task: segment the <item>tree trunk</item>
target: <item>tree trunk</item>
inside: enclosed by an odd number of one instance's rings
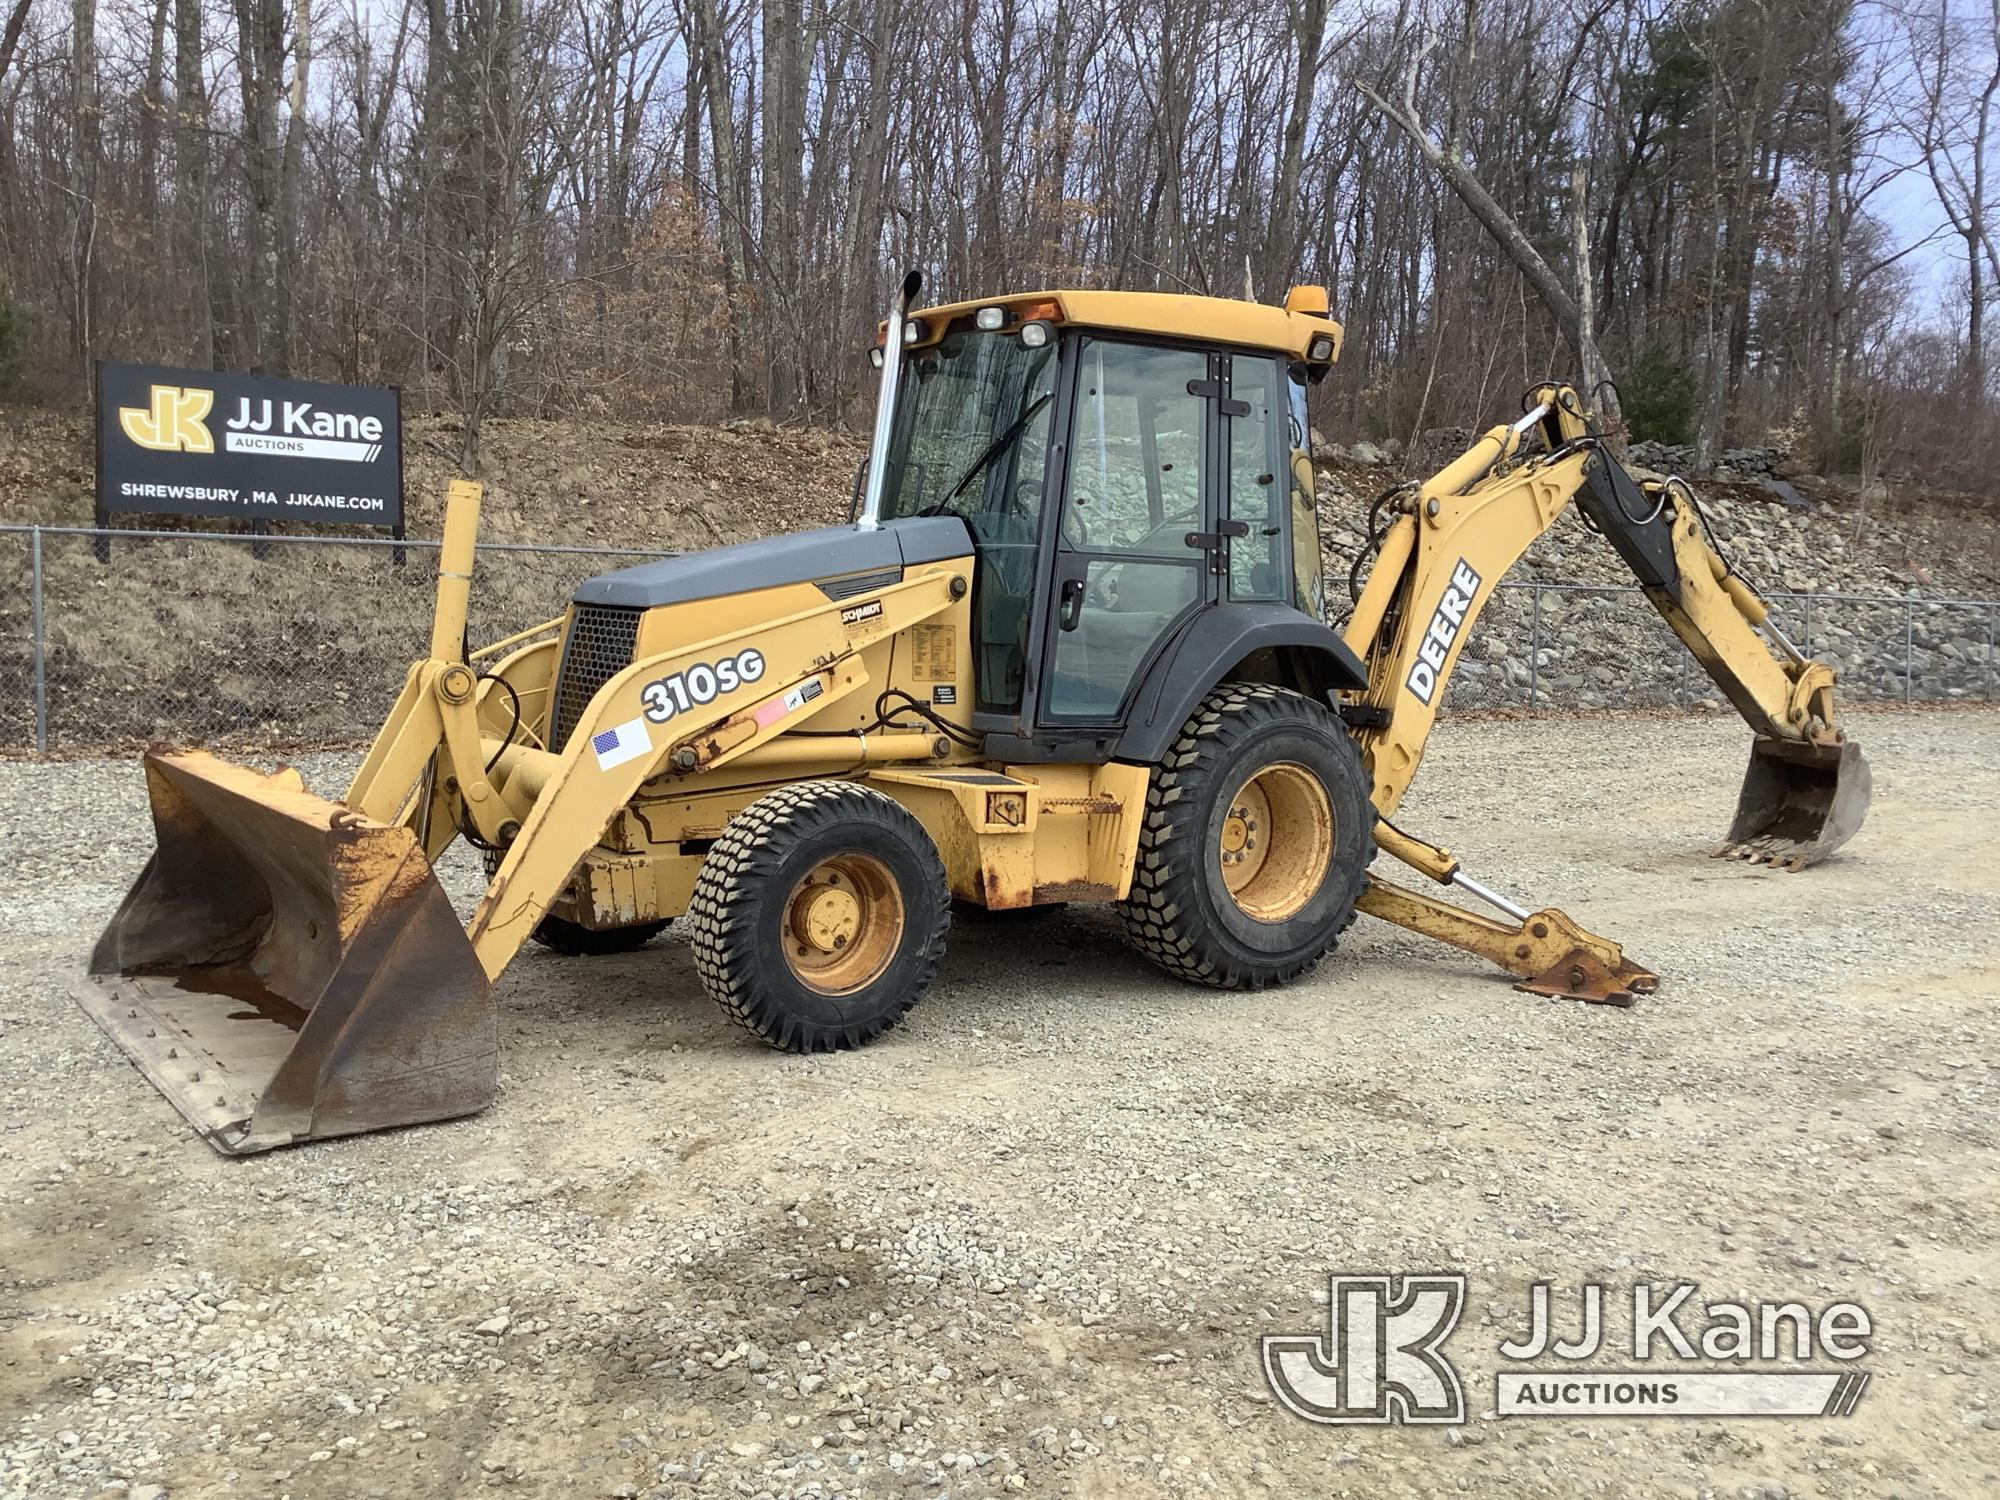
[[[277,212],[277,274],[272,299],[272,314],[275,320],[274,338],[279,366],[277,373],[289,374],[297,289],[306,277],[299,253],[300,196],[307,103],[313,57],[311,0],[293,0],[293,75],[287,95],[287,119],[278,169]]]
[[[747,252],[741,206],[743,201],[726,53],[714,0],[692,0],[691,7],[702,50],[704,80],[720,234],[724,258],[725,329],[730,373],[730,412],[739,415],[749,406],[749,388],[743,364],[743,298],[747,279]]]
[[[1305,137],[1317,89],[1321,51],[1324,46],[1329,0],[1305,0],[1290,12],[1297,71],[1282,137],[1262,279],[1270,294],[1291,281],[1300,263],[1301,221],[1299,194]]]
[[[1580,163],[1571,169],[1573,278],[1576,289],[1577,327],[1575,343],[1580,365],[1585,406],[1596,415],[1607,438],[1622,452],[1623,420],[1617,389],[1596,340],[1594,279],[1590,249],[1587,170]]]
[[[72,340],[77,371],[87,387],[91,381],[95,334],[96,286],[96,220],[95,205],[102,136],[97,81],[96,0],[72,0],[71,137],[69,197],[71,209]]]
[[[0,80],[4,80],[10,69],[33,0],[16,0],[8,16],[4,31],[0,31]]]
[[[155,0],[149,24],[149,43],[144,76],[138,102],[139,183],[138,196],[143,217],[156,245],[164,241],[160,220],[159,173],[159,146],[164,105],[163,88],[165,34],[170,0]]]
[[[188,294],[189,330],[185,357],[194,368],[214,368],[217,356],[208,259],[209,229],[209,108],[202,65],[205,48],[202,0],[175,0],[174,19],[175,44],[173,137],[174,189],[172,251]]]
[[[281,215],[282,145],[277,118],[284,64],[285,0],[234,0],[239,33],[238,70],[243,112],[243,152],[248,204],[245,222],[247,305],[240,317],[249,364],[254,372],[284,376],[289,373],[289,351],[285,341],[284,234]]]

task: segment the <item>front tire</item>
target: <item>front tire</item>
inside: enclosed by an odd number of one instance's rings
[[[898,1024],[931,984],[949,927],[950,899],[945,873],[933,841],[918,820],[891,797],[856,783],[821,780],[796,783],[763,796],[733,817],[704,860],[685,919],[696,968],[707,991],[732,1019],[772,1046],[797,1053],[845,1049],[870,1041]]]
[[[1288,981],[1314,965],[1352,922],[1374,848],[1368,780],[1356,744],[1330,712],[1299,694],[1260,684],[1226,683],[1212,690],[1186,724],[1150,781],[1131,891],[1120,907],[1129,937],[1142,952],[1171,974],[1218,988],[1256,989]]]

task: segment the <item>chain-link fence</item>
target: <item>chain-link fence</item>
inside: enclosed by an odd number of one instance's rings
[[[1461,711],[1557,712],[1618,707],[1673,708],[1725,706],[1720,690],[1637,587],[1503,583],[1477,624],[1452,681],[1446,708]],[[1950,701],[2000,701],[2000,656],[1995,646],[2000,602],[1964,599],[1932,600],[1817,592],[1766,594],[1774,623],[1804,653],[1826,661],[1836,672],[1839,700],[1848,703],[1927,703]]]
[[[163,739],[245,747],[356,742],[374,734],[428,634],[435,584],[435,543],[11,526],[0,530],[0,748],[69,751]],[[1502,583],[1478,622],[1447,692],[1447,711],[1565,712],[1588,708],[1722,706],[1721,694],[1637,588]],[[2000,603],[1815,593],[1770,595],[1776,622],[1798,646],[1834,666],[1844,702],[2000,701],[2000,658],[1994,650]],[[580,578],[666,553],[486,544],[480,546],[471,609],[475,645],[559,615]]]
[[[65,751],[162,739],[241,746],[355,742],[372,737],[399,691],[410,662],[427,644],[436,583],[436,543],[26,527],[0,532],[0,568],[7,583],[0,616],[0,747]],[[495,640],[561,614],[579,579],[664,553],[484,544],[480,547],[470,603],[474,644]]]

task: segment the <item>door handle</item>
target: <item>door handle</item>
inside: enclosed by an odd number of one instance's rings
[[[1064,581],[1061,586],[1060,595],[1059,628],[1064,631],[1073,631],[1078,624],[1085,595],[1085,585],[1081,579],[1072,578]]]

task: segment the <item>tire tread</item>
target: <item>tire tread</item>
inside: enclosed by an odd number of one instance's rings
[[[1236,733],[1273,719],[1323,724],[1332,717],[1309,698],[1262,682],[1225,682],[1209,692],[1183,727],[1151,776],[1130,891],[1119,907],[1129,940],[1161,969],[1195,983],[1223,989],[1258,989],[1287,982],[1317,964],[1352,923],[1374,851],[1372,836],[1364,841],[1365,855],[1348,870],[1336,858],[1326,878],[1345,882],[1323,946],[1276,966],[1251,967],[1227,956],[1211,941],[1192,908],[1185,882],[1205,877],[1205,860],[1176,860],[1176,844],[1189,836],[1184,820],[1174,815],[1202,781],[1229,773],[1228,745]],[[1355,758],[1356,775],[1361,778],[1358,748],[1343,729],[1337,736]]]
[[[938,915],[929,932],[913,935],[921,945],[918,970],[891,1012],[838,1028],[807,1029],[757,978],[757,915],[765,902],[784,899],[789,893],[772,888],[783,849],[789,840],[857,819],[905,820],[918,831],[931,868],[929,877],[940,892],[947,886],[942,862],[922,825],[891,797],[858,783],[823,779],[798,782],[765,794],[733,817],[705,856],[684,920],[695,967],[706,991],[734,1022],[772,1046],[789,1051],[847,1050],[864,1044],[897,1025],[926,992],[935,975],[949,925],[950,901],[938,900]]]

